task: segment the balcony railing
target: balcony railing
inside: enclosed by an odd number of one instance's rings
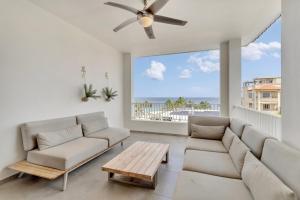
[[[254,126],[259,129],[265,133],[274,137],[280,140],[281,140],[281,119],[280,115],[277,115],[264,112],[260,112],[252,109],[245,108],[241,106],[235,106],[233,112],[233,116],[242,120]]]
[[[183,122],[187,122],[189,114],[190,115],[196,115],[200,116],[205,115],[214,116],[218,116],[220,112],[220,105],[218,104],[212,104],[200,106],[195,104],[195,105],[175,106],[169,106],[163,103],[132,103],[132,119],[135,120],[153,120],[160,121]]]

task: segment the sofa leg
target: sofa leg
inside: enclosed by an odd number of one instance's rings
[[[22,178],[24,174],[25,173],[21,172],[18,174],[18,178]]]
[[[68,172],[67,172],[64,174],[63,185],[62,191],[65,191],[67,186],[68,174]]]
[[[124,145],[123,140],[121,143],[121,146],[123,149]]]

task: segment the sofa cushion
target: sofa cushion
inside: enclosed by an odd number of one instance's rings
[[[192,138],[189,137],[187,140],[186,150],[190,149],[193,150],[209,151],[216,152],[228,152],[221,141],[215,140],[200,139]]]
[[[108,142],[109,146],[112,146],[116,144],[130,136],[130,132],[129,129],[121,128],[115,128],[111,127],[93,133],[86,136],[86,137],[93,138],[106,139]]]
[[[60,145],[40,151],[36,150],[29,151],[27,155],[27,161],[35,164],[54,168],[62,170],[69,169],[81,162],[107,149],[108,148],[108,144],[107,140],[82,137],[77,139],[76,139]]]
[[[76,139],[83,136],[82,131],[81,125],[77,125],[72,127],[71,127],[61,130],[49,132],[42,132],[37,135],[37,141],[39,150],[42,150],[65,143],[66,142]]]
[[[100,118],[104,118],[105,116],[104,112],[102,111],[98,112],[90,113],[78,115],[76,117],[78,125],[79,124],[83,124],[84,122],[93,121],[94,121]]]
[[[222,117],[206,116],[189,116],[188,119],[188,133],[190,136],[192,132],[191,128],[191,124],[195,124],[205,126],[222,126],[226,127],[229,126],[230,120],[230,119],[226,117]]]
[[[103,117],[92,121],[87,121],[82,123],[83,132],[85,136],[87,136],[101,130],[108,128],[108,125],[107,118]]]
[[[247,123],[245,123],[242,121],[238,119],[234,118],[232,118],[230,122],[230,129],[240,138],[241,138],[244,128],[246,124]]]
[[[281,180],[277,177],[255,157],[252,153],[248,152],[245,157],[245,161],[242,172],[242,178],[244,182],[248,187],[251,193],[255,200],[268,200],[266,199],[275,200],[297,200],[294,192],[284,184],[283,184]]]
[[[225,147],[228,152],[229,150],[231,145],[234,137],[235,135],[231,130],[229,127],[227,127],[224,135],[222,139],[222,142]]]
[[[191,124],[191,131],[192,129],[191,137],[194,138],[206,139],[221,140],[224,134],[225,127],[223,126],[204,126],[193,124]]]
[[[55,131],[64,129],[70,127],[72,127],[76,125],[76,118],[74,117],[66,117],[64,118],[52,119],[33,122],[29,122],[22,125],[21,126],[22,137],[24,149],[26,151],[33,150],[31,149],[37,148],[37,141],[36,137],[38,133],[43,132]]]
[[[261,161],[276,175],[290,188],[294,191],[299,199],[300,199],[300,162],[300,152],[276,140],[272,139],[266,139],[263,150]]]
[[[175,191],[172,199],[175,200],[253,200],[252,196],[251,196],[250,192],[245,185],[241,179],[235,179],[227,178],[200,173],[187,171],[180,172],[178,177]]]
[[[229,154],[234,164],[234,165],[239,173],[241,173],[242,167],[243,167],[244,159],[246,155],[247,151],[249,151],[248,147],[244,144],[243,143],[237,136],[235,136],[229,150]]]
[[[185,154],[183,169],[184,170],[199,172],[218,176],[233,178],[241,178],[240,174],[236,169],[229,155],[230,154],[224,153],[213,152],[203,151],[191,150],[187,150]]]
[[[246,144],[254,155],[258,158],[260,158],[262,153],[264,143],[266,138],[268,138],[269,137],[265,134],[259,131],[253,127],[251,126],[245,126],[242,136],[241,140]]]

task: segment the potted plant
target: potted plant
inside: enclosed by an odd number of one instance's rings
[[[85,102],[86,102],[90,99],[89,98],[97,99],[101,97],[102,96],[96,95],[97,91],[98,90],[93,89],[93,85],[91,83],[88,88],[87,84],[84,84],[84,92],[85,96],[84,97],[83,96],[81,100]]]
[[[113,89],[108,87],[106,87],[102,89],[102,94],[103,96],[105,101],[110,102],[112,99],[113,101],[115,97],[118,96],[117,91],[113,91]]]

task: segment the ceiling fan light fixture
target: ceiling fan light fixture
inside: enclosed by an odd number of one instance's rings
[[[154,18],[153,20],[153,15],[149,15],[151,14],[147,15],[143,15],[138,17],[139,24],[143,26],[144,27],[149,27],[153,24]]]

